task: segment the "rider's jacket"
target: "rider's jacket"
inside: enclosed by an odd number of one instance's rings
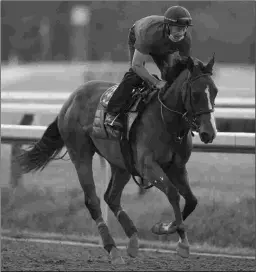
[[[139,51],[144,54],[148,54],[155,58],[159,59],[159,57],[165,58],[167,54],[168,55],[178,51],[181,56],[191,56],[191,36],[189,32],[186,32],[184,39],[178,42],[174,42],[169,39],[168,34],[168,27],[164,21],[164,16],[152,15],[153,16],[148,16],[136,21],[133,27],[134,28],[135,40],[134,47]]]

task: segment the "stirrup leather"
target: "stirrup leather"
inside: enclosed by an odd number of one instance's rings
[[[113,126],[117,118],[118,118],[120,114],[119,112],[109,125],[112,126]]]

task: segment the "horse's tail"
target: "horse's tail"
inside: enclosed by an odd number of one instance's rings
[[[48,127],[44,133],[41,139],[36,143],[28,150],[23,150],[21,154],[17,156],[16,160],[17,159],[20,165],[23,172],[26,173],[33,171],[34,172],[40,170],[42,171],[50,161],[54,159],[60,152],[64,146],[64,142],[61,137],[57,123],[57,117]]]

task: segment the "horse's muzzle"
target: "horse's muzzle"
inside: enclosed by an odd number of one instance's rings
[[[200,138],[202,142],[206,144],[214,142],[213,141],[214,137],[211,135],[205,132],[201,132],[203,133],[199,133]]]
[[[199,135],[202,142],[206,144],[211,143],[212,143],[215,138],[217,134],[217,132],[215,120],[213,114],[213,112],[209,113],[207,113],[200,115],[200,122]]]

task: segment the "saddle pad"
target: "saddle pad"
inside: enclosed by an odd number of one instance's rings
[[[107,106],[110,100],[118,86],[118,84],[116,84],[112,86],[105,91],[100,98],[100,104],[105,108],[107,108]]]
[[[92,136],[97,137],[95,138],[107,139],[108,137],[104,124],[105,114],[105,109],[99,104],[95,114],[92,131]]]

